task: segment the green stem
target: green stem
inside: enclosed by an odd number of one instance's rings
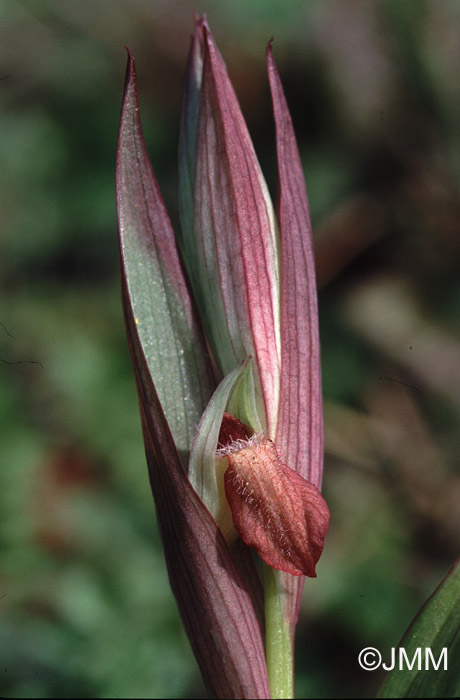
[[[293,668],[293,644],[290,626],[284,619],[282,611],[280,591],[278,585],[278,572],[264,563],[265,611],[266,635],[266,658],[271,695],[272,699],[294,699]]]

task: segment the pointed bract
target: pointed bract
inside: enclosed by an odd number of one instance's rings
[[[188,451],[199,420],[214,388],[206,347],[190,296],[177,252],[174,233],[159,190],[147,153],[140,120],[134,59],[129,53],[126,84],[120,124],[117,157],[117,201],[120,237],[120,249],[138,330],[148,365],[176,444],[186,463]]]
[[[185,294],[186,290],[178,273],[177,258],[172,254],[165,214],[148,161],[139,122],[134,67],[130,55],[120,131],[117,170],[117,197],[119,210],[122,265],[122,298],[129,345],[137,384],[149,472],[170,580],[188,635],[210,696],[221,698],[269,698],[268,681],[261,634],[249,591],[241,578],[225,541],[215,522],[191,486],[183,467],[151,376],[156,367],[152,361],[150,340],[143,323],[150,324],[148,307],[144,306],[142,323],[136,323],[139,286],[136,280],[135,262],[147,276],[145,294],[150,283],[149,265],[157,262],[145,248],[152,247],[156,254],[160,247],[165,257],[157,272],[165,285],[166,299],[181,302],[175,295],[178,289]],[[188,294],[181,300],[189,314]],[[131,258],[132,248],[138,253],[137,258]]]

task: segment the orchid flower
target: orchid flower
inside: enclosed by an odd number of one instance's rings
[[[329,512],[321,494],[323,440],[319,335],[312,237],[306,191],[294,131],[270,45],[267,50],[267,65],[275,119],[280,201],[275,212],[226,68],[204,18],[196,17],[187,69],[179,153],[179,200],[181,231],[174,234],[147,153],[141,127],[134,60],[129,52],[117,156],[117,197],[120,239],[123,310],[138,392],[148,468],[171,585],[210,696],[226,698],[293,697],[293,646],[304,576],[314,576],[329,522]]]

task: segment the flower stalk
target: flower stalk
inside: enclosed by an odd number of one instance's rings
[[[264,565],[265,616],[266,632],[266,658],[269,684],[272,698],[288,699],[294,697],[294,640],[290,625],[283,612],[282,602],[283,598],[280,593],[278,572],[267,565]]]
[[[128,338],[138,392],[149,473],[171,585],[208,690],[213,697],[242,698],[293,697],[293,642],[304,576],[315,576],[330,516],[320,492],[322,472],[322,416],[317,307],[311,231],[305,185],[291,121],[270,46],[267,51],[267,65],[275,119],[279,182],[279,210],[275,212],[226,68],[204,18],[196,18],[187,70],[179,154],[179,197],[181,232],[174,234],[145,147],[140,120],[134,59],[129,55],[117,154],[117,197],[122,268],[122,299]]]

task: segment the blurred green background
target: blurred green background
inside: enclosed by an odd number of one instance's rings
[[[143,122],[151,156],[173,222],[177,224],[177,147],[183,74],[192,26],[192,9],[205,13],[226,61],[272,192],[277,188],[272,119],[264,62],[265,45],[272,36],[305,167],[316,241],[326,426],[324,490],[333,517],[317,579],[307,580],[297,642],[297,697],[340,698],[374,696],[383,676],[361,670],[356,659],[363,646],[375,646],[387,660],[412,618],[458,554],[460,525],[459,419],[460,415],[460,230],[460,91],[460,3],[456,0],[296,0],[1,0],[0,161],[1,240],[0,389],[0,695],[11,697],[199,697],[204,691],[168,585],[145,465],[135,389],[124,334],[119,291],[114,184],[115,148],[128,45],[136,56]]]

